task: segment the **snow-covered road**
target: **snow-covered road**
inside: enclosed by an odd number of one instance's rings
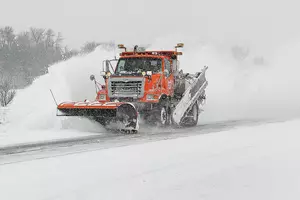
[[[173,139],[181,137],[187,137],[191,136],[225,131],[240,127],[251,126],[255,126],[268,123],[275,123],[278,121],[271,120],[267,121],[257,120],[234,120],[232,121],[227,121],[204,124],[189,128],[179,128],[171,127],[163,129],[158,127],[147,127],[149,126],[142,127],[138,134],[128,134],[112,132],[105,132],[84,136],[74,136],[70,138],[62,138],[55,140],[47,138],[42,141],[37,141],[21,143],[13,143],[9,145],[0,146],[0,165],[31,160],[73,154],[80,152],[94,151],[96,150],[126,146],[164,140]],[[51,134],[51,131],[46,131],[46,133]],[[45,135],[43,131],[39,134]],[[55,134],[58,135],[59,132]]]
[[[160,141],[146,143],[67,155],[3,165],[0,166],[0,199],[12,200],[17,199],[45,199],[49,200],[56,199],[167,199],[280,199],[300,199],[300,158],[299,154],[300,146],[300,119],[286,122],[268,124],[250,127],[238,127],[233,130]]]

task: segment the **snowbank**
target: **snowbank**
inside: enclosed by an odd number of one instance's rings
[[[89,200],[108,199],[124,200],[169,199],[190,199],[218,200],[222,199],[239,200],[268,199],[277,200],[286,199],[300,199],[300,159],[299,154],[300,148],[299,144],[300,138],[300,120],[252,127],[240,128],[230,131],[196,136],[110,149],[51,158],[4,165],[0,166],[0,198],[13,200],[24,199],[62,199],[66,200],[81,199]]]
[[[103,132],[105,130],[99,124],[83,118],[74,117],[56,117],[56,106],[50,92],[51,88],[58,103],[65,101],[78,101],[86,99],[92,100],[96,97],[94,84],[89,79],[90,74],[94,74],[99,81],[101,81],[100,73],[102,66],[102,61],[114,57],[113,53],[105,51],[100,48],[89,54],[75,57],[68,60],[55,64],[49,68],[49,73],[38,78],[31,85],[24,89],[18,91],[14,100],[10,105],[6,113],[5,120],[1,119],[6,123],[0,125],[0,145],[7,145],[11,144],[41,141],[91,135]]]

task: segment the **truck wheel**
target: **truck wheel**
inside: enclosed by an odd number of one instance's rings
[[[198,110],[199,109],[197,103],[195,103],[192,108],[191,113],[193,117],[191,120],[191,122],[190,126],[196,126],[198,122],[199,113]]]
[[[161,107],[160,112],[160,116],[159,120],[161,121],[159,121],[161,125],[164,125],[162,126],[166,125],[168,116],[167,111],[165,107]]]
[[[164,127],[170,125],[170,115],[167,109],[167,107],[163,106],[161,107],[160,108],[159,113],[157,117],[157,119],[158,125]]]

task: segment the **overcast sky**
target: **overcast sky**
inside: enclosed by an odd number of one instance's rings
[[[58,32],[62,32],[65,39],[65,43],[71,47],[80,47],[85,41],[89,40],[104,41],[113,40],[124,43],[149,43],[159,36],[163,37],[172,34],[180,33],[187,37],[192,36],[201,38],[205,40],[220,41],[247,42],[268,45],[282,42],[298,36],[300,33],[300,27],[298,21],[300,18],[299,5],[298,1],[284,0],[194,0],[168,0],[166,1],[160,0],[53,0],[49,1],[41,0],[0,0],[1,4],[0,21],[0,26],[10,25],[17,31],[24,30],[32,26],[46,28],[51,28]]]

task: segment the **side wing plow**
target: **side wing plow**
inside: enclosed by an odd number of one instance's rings
[[[196,102],[201,103],[205,97],[205,88],[207,87],[208,83],[205,76],[206,71],[209,67],[204,67],[201,72],[196,74],[194,80],[184,93],[183,96],[173,111],[172,115],[173,121],[176,125],[180,125],[183,120],[186,116],[188,112],[192,109],[192,107]]]

